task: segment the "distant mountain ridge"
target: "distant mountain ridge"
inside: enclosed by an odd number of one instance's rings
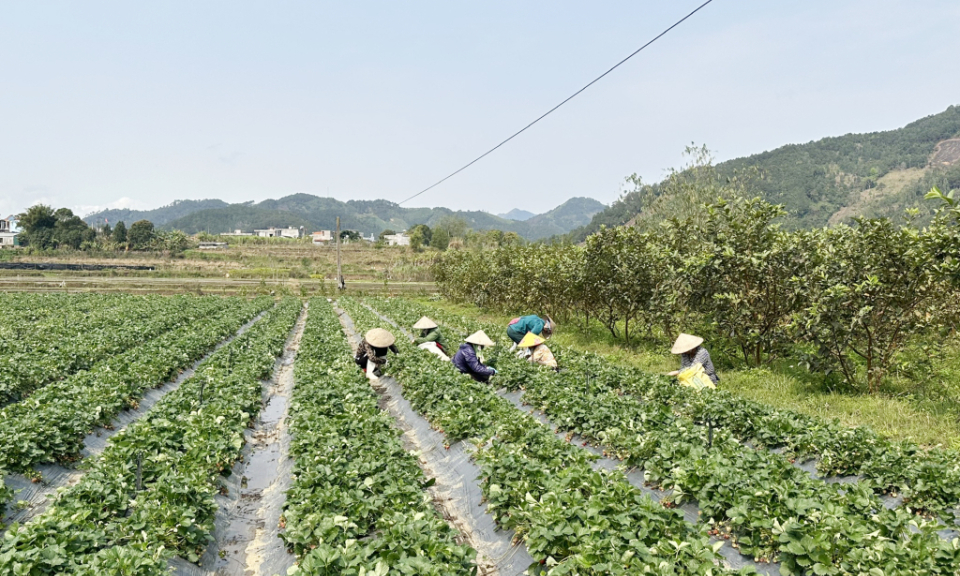
[[[337,217],[341,217],[341,228],[377,235],[385,229],[406,230],[417,224],[437,225],[445,216],[461,217],[473,230],[497,229],[516,233],[530,241],[566,233],[589,222],[592,215],[605,208],[604,204],[590,198],[572,198],[554,209],[524,221],[513,220],[480,211],[455,211],[445,208],[405,208],[386,200],[356,200],[344,201],[301,193],[257,203],[229,204],[220,200],[178,201],[168,206],[149,211],[109,210],[89,215],[84,218],[90,224],[101,224],[106,218],[113,224],[122,219],[128,224],[140,219],[149,219],[161,228],[181,230],[191,234],[203,231],[216,234],[240,229],[246,231],[270,227],[303,226],[309,230],[334,229]]]
[[[105,210],[87,215],[83,219],[90,225],[100,226],[106,223],[114,224],[122,220],[128,225],[138,220],[146,219],[158,226],[200,210],[228,207],[229,203],[216,199],[205,199],[203,200],[177,200],[168,205],[149,210],[113,209]]]
[[[715,167],[721,176],[730,177],[756,168],[761,178],[752,180],[759,194],[769,202],[784,205],[789,214],[782,221],[789,228],[812,228],[848,221],[855,216],[903,218],[906,208],[919,208],[922,216],[928,216],[933,206],[922,197],[934,184],[946,190],[960,188],[960,120],[960,106],[950,106],[943,112],[920,119],[895,130],[830,137],[803,144],[789,144],[774,150],[722,162]],[[623,225],[635,218],[643,208],[642,196],[632,191],[594,216],[589,224],[570,233],[568,239],[578,242],[604,225],[613,226]]]
[[[535,216],[535,214],[531,212],[525,210],[517,209],[512,209],[511,211],[504,214],[498,214],[499,217],[510,220],[521,221],[525,221]]]

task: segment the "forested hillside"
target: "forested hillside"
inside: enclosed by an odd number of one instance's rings
[[[724,178],[739,177],[746,192],[756,194],[773,203],[784,205],[788,213],[783,220],[787,228],[813,228],[844,221],[856,216],[881,216],[902,217],[905,209],[919,207],[923,216],[933,208],[921,198],[934,184],[948,190],[960,186],[960,156],[953,142],[943,142],[960,136],[960,106],[952,106],[943,112],[921,119],[895,130],[830,137],[804,144],[792,144],[748,157],[730,160],[716,165],[717,173]],[[650,201],[662,194],[663,183],[645,185],[636,180],[629,180],[635,186],[608,209],[594,216],[590,224],[571,233],[571,240],[580,241],[603,225],[621,225],[627,223],[648,206]]]
[[[533,217],[523,222],[528,228],[527,234],[521,234],[529,238],[544,238],[560,234],[564,234],[580,226],[587,224],[593,215],[605,209],[605,205],[594,199],[582,197],[576,197],[569,200],[551,211]]]
[[[101,226],[106,223],[114,224],[120,221],[124,221],[128,224],[140,220],[149,220],[158,226],[201,210],[228,207],[229,203],[216,199],[206,199],[202,200],[177,200],[166,206],[151,210],[111,209],[87,215],[83,219],[92,226]]]
[[[303,226],[307,228],[314,227],[311,222],[295,213],[278,210],[260,209],[245,205],[236,204],[224,207],[198,211],[163,225],[164,229],[179,230],[191,234],[202,232],[216,233],[231,232],[238,229],[248,232],[258,229],[273,227],[296,227]]]

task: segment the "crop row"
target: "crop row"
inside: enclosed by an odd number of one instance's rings
[[[101,362],[88,371],[81,371],[66,379],[52,383],[21,402],[9,405],[0,410],[0,470],[27,472],[36,464],[53,461],[68,462],[78,459],[84,437],[96,427],[109,425],[112,418],[126,408],[136,408],[144,391],[161,385],[202,356],[256,314],[271,305],[269,297],[251,301],[232,299],[218,300],[212,316],[198,316],[184,326]]]
[[[567,378],[610,390],[620,390],[646,402],[667,405],[676,413],[700,423],[710,423],[713,428],[726,430],[739,441],[761,447],[781,449],[785,455],[801,461],[816,457],[818,471],[825,476],[859,476],[877,492],[884,494],[902,494],[906,503],[924,512],[946,514],[960,505],[960,454],[956,450],[936,449],[925,451],[911,442],[890,440],[865,427],[848,428],[836,421],[826,421],[787,410],[775,409],[721,390],[706,395],[678,386],[671,379],[649,374],[629,366],[614,364],[595,354],[551,345],[551,349],[562,358]],[[377,306],[389,306],[392,314],[403,315],[404,322],[426,312],[466,331],[482,326],[493,338],[502,331],[502,327],[468,320],[434,307],[425,308],[403,300],[376,299]]]
[[[11,526],[0,548],[0,573],[21,575],[72,574],[167,574],[167,558],[176,554],[195,562],[212,539],[216,503],[213,497],[222,490],[219,478],[229,473],[244,444],[244,432],[261,408],[263,379],[270,374],[302,306],[293,298],[281,301],[245,333],[211,355],[179,388],[165,396],[153,409],[114,438],[76,486],[60,493],[49,509],[28,524]]]
[[[532,417],[519,411],[490,387],[457,373],[452,367],[402,341],[400,355],[390,360],[385,371],[398,376],[406,398],[450,443],[471,438],[478,448],[475,457],[482,471],[481,490],[500,527],[514,531],[525,543],[531,556],[540,561],[530,569],[555,574],[681,574],[714,575],[728,573],[717,552],[721,544],[711,545],[707,533],[684,521],[680,512],[659,505],[627,482],[620,471],[593,470],[591,454],[562,441]],[[359,327],[364,329],[384,323],[380,318],[351,299],[341,301]]]
[[[139,296],[120,294],[98,294],[94,293],[72,294],[55,294],[5,293],[0,295],[0,313],[5,315],[6,321],[0,329],[0,355],[25,351],[42,344],[47,340],[74,337],[85,331],[98,328],[119,320],[123,313],[136,314],[138,307],[150,308],[171,299],[156,295]]]
[[[606,447],[614,455],[645,469],[647,480],[672,490],[672,500],[696,499],[705,518],[713,522],[716,530],[731,534],[742,551],[760,559],[780,557],[785,573],[854,573],[897,566],[905,573],[952,574],[960,558],[957,541],[945,542],[937,536],[937,523],[921,521],[904,509],[887,510],[867,486],[829,484],[815,480],[776,454],[745,448],[724,429],[714,433],[685,416],[674,414],[671,404],[656,401],[644,403],[621,393],[622,379],[603,365],[569,367],[578,359],[561,358],[568,369],[559,374],[541,370],[510,356],[500,359],[498,384],[525,388],[524,400],[543,410],[561,430],[575,432]],[[381,307],[395,306],[392,302],[378,302]],[[583,376],[587,369],[593,378],[587,381]],[[415,316],[406,312],[405,321]]]
[[[200,298],[189,296],[166,297],[158,296],[135,296],[104,300],[101,306],[90,311],[64,311],[59,321],[55,313],[52,323],[46,326],[35,325],[15,317],[10,320],[12,325],[0,351],[0,406],[19,399],[50,382],[58,380],[79,370],[89,369],[100,361],[213,312],[224,306],[217,297]]]
[[[118,301],[126,295],[110,295],[94,293],[79,293],[75,294],[61,293],[0,292],[0,313],[8,320],[0,328],[0,351],[4,351],[6,346],[13,344],[12,340],[19,330],[22,338],[30,338],[33,334],[23,329],[27,326],[51,327],[62,322],[64,313],[84,315],[102,308],[112,302]]]
[[[62,314],[87,314],[98,310],[126,298],[136,298],[135,296],[120,294],[80,293],[48,293],[6,292],[0,294],[0,313],[10,320],[0,327],[0,337],[5,339],[15,334],[18,328],[27,324],[46,327],[62,322]]]
[[[424,489],[429,484],[418,464],[416,456],[405,450],[391,418],[377,407],[377,397],[352,360],[351,352],[334,311],[325,298],[310,301],[310,313],[295,366],[296,383],[290,420],[293,439],[291,452],[295,459],[294,486],[288,491],[284,512],[284,540],[299,558],[298,574],[383,574],[389,566],[391,573],[434,575],[475,575],[474,550],[456,542],[457,533],[439,517]]]
[[[714,522],[717,529],[732,535],[735,543],[743,552],[763,560],[771,557],[782,561],[787,573],[853,573],[895,565],[909,573],[922,569],[928,574],[951,574],[960,558],[956,543],[943,542],[938,535],[939,523],[920,520],[907,508],[887,509],[867,485],[828,483],[810,478],[808,474],[771,452],[746,448],[721,429],[710,437],[709,429],[674,413],[664,404],[638,402],[635,398],[595,383],[593,389],[585,389],[583,380],[567,374],[513,372],[503,369],[507,376],[524,380],[524,400],[546,412],[559,429],[574,432],[605,446],[618,457],[644,469],[646,480],[672,491],[671,499],[678,502],[691,498],[696,499],[704,518]]]
[[[138,399],[146,389],[160,385],[201,356],[255,314],[270,305],[270,299],[262,298],[252,301],[218,299],[209,303],[218,305],[212,310],[217,313],[216,318],[196,317],[192,325],[167,333],[150,342],[103,361],[88,371],[81,371],[66,379],[53,383],[26,400],[0,409],[0,508],[14,497],[13,492],[5,486],[2,476],[12,471],[34,474],[30,469],[39,463],[55,461],[67,462],[78,460],[84,436],[97,426],[107,426],[113,417],[126,408],[136,408]]]

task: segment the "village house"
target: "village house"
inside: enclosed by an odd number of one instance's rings
[[[305,233],[304,229],[302,226],[298,228],[294,227],[278,228],[273,227],[265,229],[259,229],[253,230],[258,237],[266,237],[289,238],[298,239],[304,237]]]
[[[388,243],[389,246],[410,246],[410,238],[405,231],[397,234],[389,234],[384,236],[384,240]]]
[[[324,244],[333,240],[334,240],[334,236],[332,230],[320,230],[312,233],[312,240],[314,244]]]
[[[0,219],[0,248],[14,247],[19,246],[18,236],[18,232],[14,232],[15,225],[15,221],[11,219]]]

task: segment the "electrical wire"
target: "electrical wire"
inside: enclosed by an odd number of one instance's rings
[[[463,171],[501,147],[552,113],[626,62],[688,19],[712,2],[714,0],[708,0],[656,36],[593,80],[552,108],[492,148],[488,150],[468,163],[431,185],[397,204],[401,205],[436,187],[452,177]]]

